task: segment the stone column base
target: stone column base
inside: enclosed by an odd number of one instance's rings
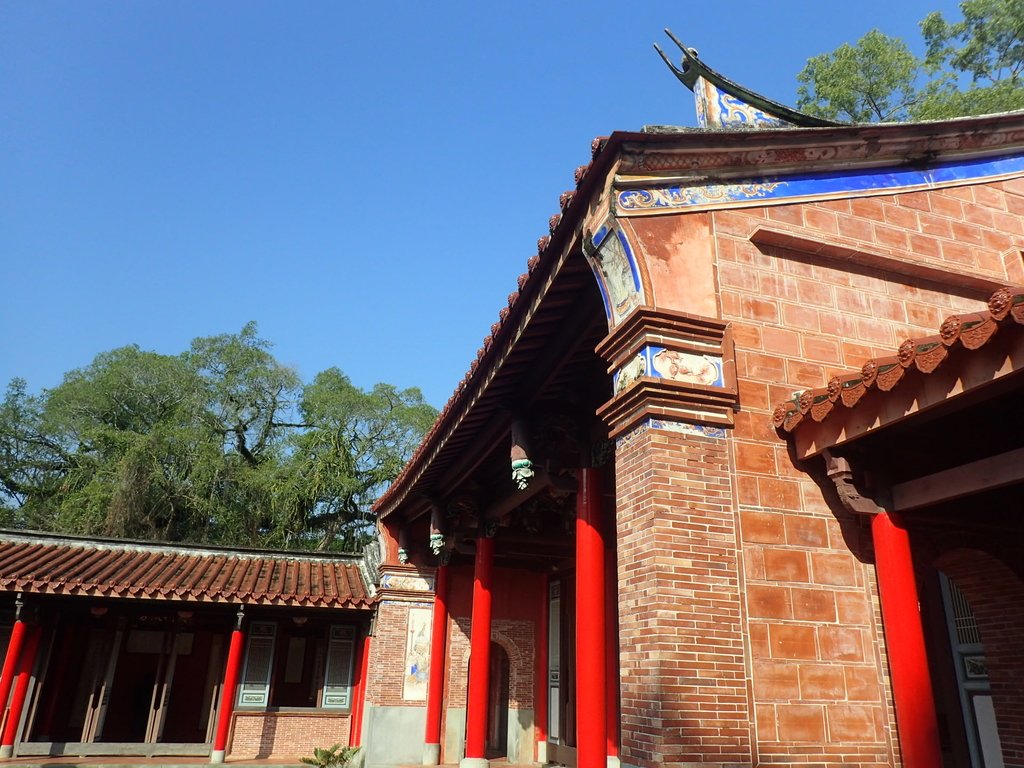
[[[485,758],[476,758],[464,757],[459,764],[459,768],[489,768],[489,761]]]
[[[607,768],[620,768],[621,764],[618,756],[607,756]]]
[[[224,763],[225,757],[225,750],[212,750],[210,758],[210,764],[219,764]]]
[[[425,743],[423,751],[422,765],[427,766],[436,766],[440,764],[441,744],[429,744]]]
[[[13,745],[2,745],[0,748],[0,759],[4,759],[4,760],[12,758],[13,754]]]

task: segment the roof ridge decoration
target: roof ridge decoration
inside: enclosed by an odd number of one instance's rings
[[[773,423],[783,436],[794,432],[808,415],[813,422],[823,422],[838,404],[852,410],[872,386],[883,392],[891,391],[904,377],[905,372],[913,366],[923,374],[929,374],[936,370],[948,356],[951,348],[958,343],[967,350],[976,350],[988,343],[1002,325],[1024,325],[1024,286],[1006,286],[997,290],[988,300],[988,311],[951,315],[945,318],[937,335],[907,339],[899,348],[896,355],[869,359],[858,371],[833,376],[825,387],[795,392],[793,398],[777,405],[773,412]]]
[[[801,127],[830,127],[844,124],[800,112],[748,89],[730,80],[709,67],[700,60],[695,49],[686,47],[667,27],[665,32],[682,53],[680,66],[676,66],[656,42],[654,48],[679,81],[694,93],[699,127],[705,129],[745,129],[776,128],[788,126]]]

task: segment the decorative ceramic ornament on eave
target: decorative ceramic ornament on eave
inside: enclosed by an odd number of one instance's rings
[[[694,93],[699,127],[709,129],[758,129],[786,127],[829,127],[843,124],[800,112],[747,89],[729,80],[700,61],[696,51],[683,45],[667,28],[666,33],[682,53],[681,66],[676,66],[656,43],[654,47],[678,80]]]
[[[583,252],[595,276],[602,298],[610,330],[615,327],[634,310],[645,302],[645,292],[637,260],[626,233],[616,223],[614,217],[610,217],[594,234],[584,237]]]

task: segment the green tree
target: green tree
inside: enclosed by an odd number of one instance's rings
[[[0,523],[10,526],[105,536],[290,548],[353,549],[365,541],[370,531],[369,504],[401,468],[436,415],[417,389],[399,390],[384,383],[363,392],[335,368],[321,373],[308,386],[272,356],[269,345],[250,322],[240,333],[196,339],[188,352],[175,356],[146,352],[133,345],[101,354],[87,367],[67,373],[60,386],[33,396],[21,379],[11,382],[0,408]]]
[[[915,57],[904,42],[873,29],[854,45],[845,44],[831,53],[812,57],[799,75],[798,107],[815,115],[858,122],[941,119],[958,116],[1024,109],[1024,0],[964,0],[959,6],[964,19],[951,24],[938,11],[927,16],[920,24],[927,54],[922,58]]]
[[[799,74],[798,107],[812,114],[830,119],[842,119],[854,122],[885,121],[902,118],[918,98],[915,82],[920,74],[921,64],[903,41],[890,37],[876,29],[868,32],[854,45],[844,44],[832,52],[813,57]]]

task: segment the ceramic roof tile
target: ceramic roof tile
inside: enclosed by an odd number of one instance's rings
[[[807,390],[795,393],[791,400],[777,404],[773,412],[773,424],[784,433],[790,433],[807,420],[821,422],[834,412],[837,406],[848,409],[856,407],[865,393],[872,388],[885,392],[891,391],[901,383],[907,370],[914,368],[924,374],[931,374],[947,359],[957,346],[969,351],[979,349],[992,339],[1001,326],[1024,325],[1024,286],[1007,286],[996,291],[988,300],[988,311],[947,316],[935,335],[905,340],[893,356],[874,358],[866,361],[859,372],[842,374],[832,377],[825,388]]]
[[[123,597],[128,598],[257,604],[284,603],[295,606],[369,607],[372,597],[360,570],[358,557],[276,552],[237,551],[128,542],[101,542],[42,534],[0,533],[0,590],[42,593]],[[328,578],[336,587],[325,595],[320,586]]]
[[[480,364],[494,345],[491,343],[479,350],[475,360],[471,362],[469,371],[460,382],[411,457],[385,492],[373,507],[379,510],[402,487],[415,468],[421,465],[429,453],[430,448],[441,436],[444,428],[460,405],[463,397],[481,366]],[[571,219],[566,214],[578,197],[575,191],[566,191],[559,198],[560,213],[551,216],[548,223],[550,234],[540,237],[537,242],[537,255],[530,257],[527,263],[527,277],[531,276],[539,265],[560,226]],[[609,142],[608,137],[595,137],[590,146],[592,159],[590,163],[577,167],[574,172],[574,181],[578,191]],[[521,277],[517,280],[519,290],[509,296],[508,305],[499,309],[499,321],[491,326],[492,342],[504,327],[516,300],[530,281]]]

